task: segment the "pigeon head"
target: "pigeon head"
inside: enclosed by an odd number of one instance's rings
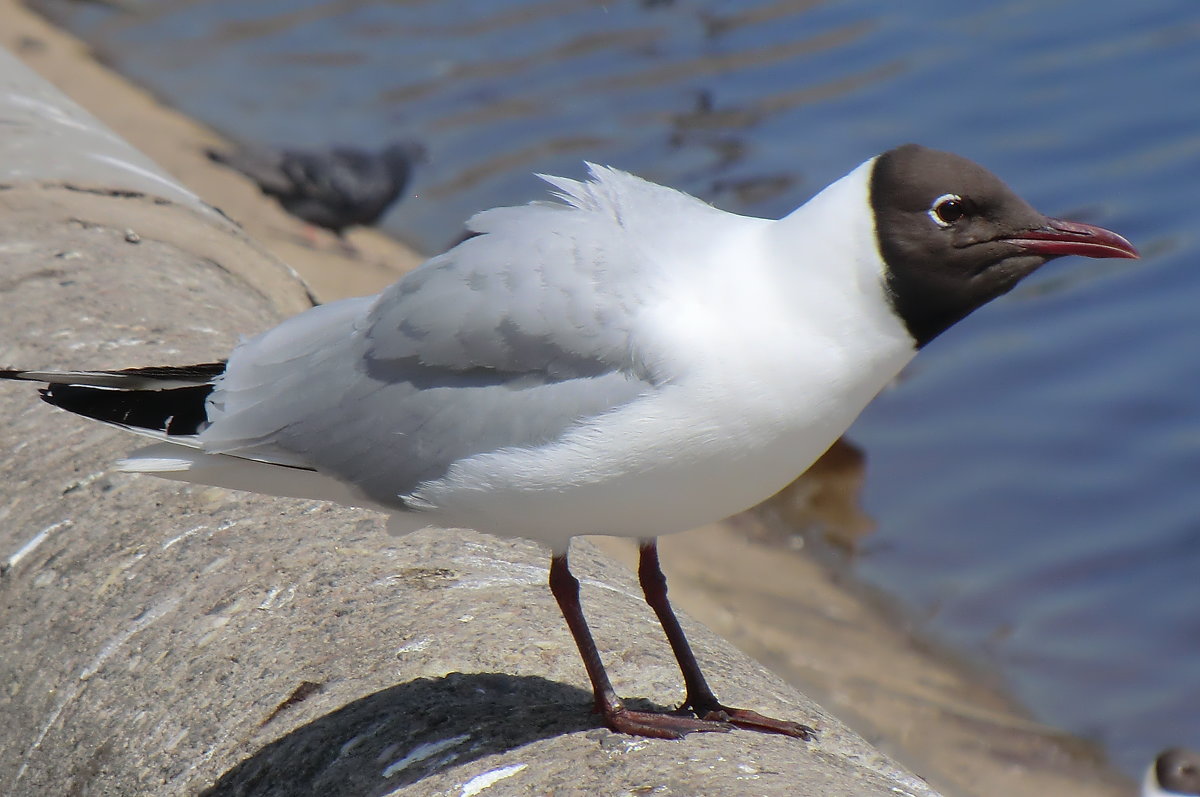
[[[910,144],[886,152],[876,159],[869,184],[879,250],[887,269],[887,285],[893,305],[920,347],[975,309],[1005,293],[1047,261],[1067,254],[1098,258],[1135,258],[1139,255],[1129,242],[1113,232],[1089,225],[1050,218],[1035,210],[988,170],[960,156]]]

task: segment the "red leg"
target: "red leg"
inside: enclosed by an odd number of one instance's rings
[[[626,709],[612,687],[583,614],[579,598],[579,583],[569,570],[567,556],[552,556],[549,584],[578,647],[594,691],[595,699],[595,711],[601,714],[607,727],[615,731],[633,735],[673,739],[678,739],[691,732],[723,732],[731,729],[727,723],[663,713],[636,711]]]
[[[736,726],[763,732],[777,733],[809,740],[815,739],[816,733],[812,727],[795,722],[770,718],[750,710],[731,708],[720,703],[706,682],[689,644],[668,600],[666,579],[660,567],[656,540],[641,544],[638,575],[646,600],[658,617],[681,669],[687,691],[683,708],[689,709],[704,720],[725,721]]]

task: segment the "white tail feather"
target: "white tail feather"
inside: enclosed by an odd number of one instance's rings
[[[277,496],[320,500],[388,512],[395,511],[380,506],[349,485],[315,471],[279,465],[221,454],[211,454],[171,443],[161,443],[141,449],[117,463],[118,469],[125,472],[146,473],[169,479]]]

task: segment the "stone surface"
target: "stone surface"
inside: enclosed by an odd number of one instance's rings
[[[203,213],[214,213],[194,193],[170,178],[152,161],[47,82],[27,79],[28,71],[13,54],[0,48],[0,116],[5,126],[4,159],[0,161],[0,183],[69,181],[83,185],[100,185],[107,190],[152,193]]]

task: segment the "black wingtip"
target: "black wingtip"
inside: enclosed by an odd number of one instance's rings
[[[43,401],[68,411],[103,422],[170,435],[195,435],[207,425],[206,399],[214,388],[212,383],[224,370],[225,362],[210,362],[195,365],[132,368],[114,371],[87,371],[71,372],[2,370],[0,374],[13,378],[49,383],[38,391]]]
[[[89,418],[126,427],[162,432],[168,435],[193,435],[199,433],[207,423],[205,401],[212,389],[212,385],[202,385],[160,390],[141,390],[127,391],[85,386],[54,384],[39,391],[43,400],[62,409]]]

